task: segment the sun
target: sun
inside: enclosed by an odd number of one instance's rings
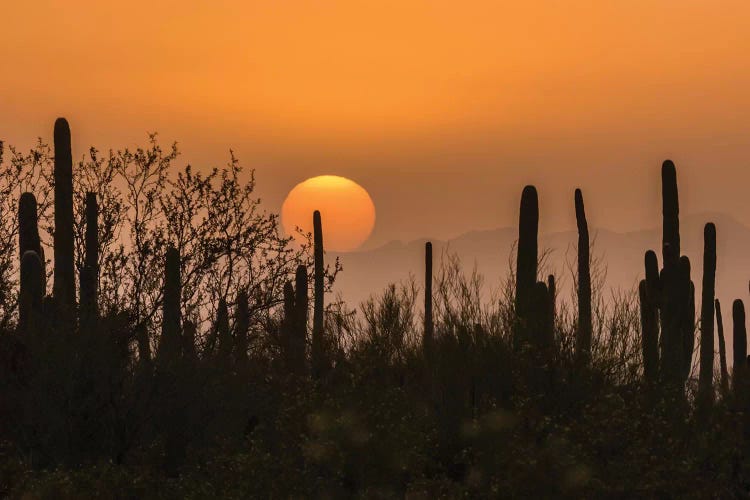
[[[331,175],[323,175],[308,179],[294,187],[287,196],[283,204],[281,212],[282,224],[287,235],[292,235],[299,241],[303,240],[296,230],[297,226],[306,233],[312,231],[313,212],[318,209],[321,213],[324,246],[326,250],[343,252],[355,250],[367,240],[373,230],[376,215],[374,203],[366,190],[354,181],[343,177]]]

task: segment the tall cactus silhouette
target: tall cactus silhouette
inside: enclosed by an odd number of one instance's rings
[[[664,381],[667,388],[681,394],[690,371],[695,337],[695,288],[690,276],[691,266],[688,258],[680,255],[679,208],[676,169],[671,160],[666,160],[662,166],[663,238],[662,242],[663,268],[659,273],[657,256],[652,250],[646,253],[645,262],[646,274],[645,285],[639,286],[642,326],[644,362],[649,366],[643,371],[647,381],[653,382],[654,370],[657,365],[659,378]],[[658,327],[653,324],[658,312],[659,323]],[[654,345],[658,345],[658,356],[654,355]]]
[[[713,397],[714,335],[715,280],[717,259],[716,254],[716,233],[715,224],[707,223],[704,229],[704,241],[703,274],[700,331],[700,365],[698,401],[702,404],[711,404]]]
[[[250,318],[249,306],[247,292],[241,289],[237,296],[237,300],[235,318],[235,332],[234,330],[235,353],[236,359],[238,363],[242,364],[246,362],[248,358],[248,338]]]
[[[644,371],[644,379],[649,387],[654,387],[658,379],[659,373],[659,356],[658,345],[659,341],[658,318],[658,309],[649,295],[647,281],[642,279],[639,285],[639,294],[641,317],[641,330],[642,336],[641,340]]]
[[[292,356],[292,348],[295,325],[295,295],[294,284],[290,280],[285,283],[283,291],[284,302],[283,303],[283,315],[280,327],[280,347],[284,364],[289,371],[293,371]]]
[[[305,358],[309,301],[308,296],[308,281],[307,268],[303,265],[298,265],[295,276],[295,288],[293,322],[292,334],[290,340],[291,361],[292,371],[300,375],[305,373]]]
[[[537,348],[539,353],[549,353],[553,345],[554,337],[554,329],[552,310],[552,299],[547,284],[539,280],[535,285],[533,292],[531,306],[533,313],[530,323],[531,329],[531,343]]]
[[[20,274],[19,317],[19,332],[26,335],[39,333],[40,322],[40,318],[45,291],[45,280],[42,262],[38,254],[32,250],[27,250],[21,259]]]
[[[322,224],[320,212],[316,210],[313,215],[314,241],[314,304],[313,319],[312,342],[312,361],[313,373],[315,377],[321,376],[325,370],[324,333],[324,264],[323,253],[324,255]]]
[[[726,348],[724,332],[723,319],[721,309],[721,305],[718,297],[715,301],[715,309],[719,348],[720,366],[720,384],[722,395],[726,396],[729,391],[729,381],[726,354]]]
[[[96,193],[88,192],[85,199],[86,224],[85,233],[85,254],[84,265],[80,273],[80,306],[81,330],[91,331],[95,328],[98,317],[98,208]]]
[[[74,318],[75,298],[73,219],[73,190],[72,169],[71,136],[68,122],[63,118],[58,118],[55,123],[54,130],[54,275],[53,293],[60,318],[59,325],[65,329],[70,329]]]
[[[670,160],[665,160],[662,166],[662,183],[663,225],[663,244],[662,248],[664,268],[676,265],[680,255],[680,236],[679,213],[679,204],[676,171],[674,163]]]
[[[744,305],[742,299],[736,299],[733,303],[733,370],[732,378],[735,395],[738,399],[743,396],[745,385],[747,362],[747,344],[746,317]]]
[[[589,364],[591,353],[592,323],[591,298],[590,253],[590,246],[588,224],[586,218],[583,196],[580,189],[575,189],[575,208],[578,232],[578,317],[576,340],[576,353],[580,363]]]
[[[517,252],[516,285],[515,305],[517,318],[517,322],[513,339],[514,348],[519,349],[523,343],[528,342],[530,333],[529,329],[533,314],[533,304],[536,284],[538,251],[538,228],[539,216],[537,191],[534,186],[528,185],[523,190],[520,204],[519,225],[519,235]]]
[[[426,242],[425,247],[425,285],[424,298],[425,302],[424,307],[424,319],[423,342],[423,348],[428,352],[431,348],[434,335],[433,312],[432,294],[433,268],[432,242]]]
[[[691,266],[689,258],[683,255],[678,262],[679,267],[680,315],[679,340],[681,341],[682,349],[679,361],[680,365],[680,377],[679,382],[683,387],[689,376],[692,365],[692,357],[695,345],[695,321],[696,313],[695,286],[691,279]]]
[[[172,360],[182,351],[181,332],[181,314],[180,310],[181,294],[181,258],[178,250],[173,247],[169,247],[166,252],[165,259],[165,276],[163,288],[163,307],[162,332],[159,349],[159,356]]]
[[[25,192],[19,197],[18,218],[19,246],[19,259],[21,259],[26,251],[33,251],[37,253],[44,263],[44,257],[39,235],[38,226],[37,202],[33,193]]]

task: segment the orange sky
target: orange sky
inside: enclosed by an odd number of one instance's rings
[[[0,138],[23,147],[40,135],[50,139],[54,117],[69,117],[79,155],[90,143],[103,148],[144,143],[147,131],[158,130],[164,140],[179,140],[185,160],[198,166],[224,164],[232,147],[245,165],[256,167],[259,189],[269,209],[279,210],[286,192],[307,177],[326,173],[350,177],[369,190],[379,213],[372,244],[395,238],[448,237],[468,230],[514,224],[521,188],[532,181],[540,187],[543,230],[573,226],[572,190],[583,186],[593,225],[623,230],[659,223],[659,164],[668,156],[678,163],[684,212],[724,211],[749,225],[750,147],[750,2],[694,0],[496,1],[387,0],[150,1],[107,2],[78,0],[21,2],[4,0],[0,33]]]

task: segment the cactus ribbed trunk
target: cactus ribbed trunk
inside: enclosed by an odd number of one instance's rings
[[[747,356],[747,343],[746,318],[744,304],[741,299],[736,299],[733,303],[733,373],[732,378],[735,397],[739,400],[744,394],[744,383],[746,374]]]
[[[589,233],[582,193],[580,189],[575,190],[575,208],[578,232],[578,314],[578,320],[576,340],[576,354],[580,362],[586,365],[590,362],[592,330],[591,291],[590,260],[590,248]]]
[[[181,340],[181,315],[180,311],[181,291],[181,282],[180,255],[178,250],[173,247],[169,247],[166,252],[165,261],[165,278],[163,292],[163,307],[162,334],[159,349],[160,356],[170,359],[178,357],[182,349]]]
[[[433,313],[432,295],[433,265],[432,242],[426,242],[425,247],[425,273],[424,320],[423,343],[423,347],[426,352],[430,351],[432,346],[434,334]]]
[[[315,378],[320,377],[325,372],[324,333],[324,264],[323,253],[324,255],[322,224],[320,212],[316,210],[313,215],[314,241],[314,304],[313,319],[312,342],[312,358],[313,374]]]
[[[289,371],[293,371],[293,340],[295,325],[295,292],[293,282],[287,281],[284,286],[283,293],[284,293],[283,314],[282,321],[280,327],[280,347],[283,357],[284,365]]]
[[[680,382],[683,388],[690,374],[692,366],[692,360],[695,343],[695,323],[696,313],[695,286],[691,279],[691,266],[689,258],[683,255],[679,258],[680,280],[680,323],[679,340],[681,341],[682,351],[680,359]]]
[[[704,230],[703,281],[702,285],[700,355],[699,389],[698,396],[699,404],[710,405],[713,399],[714,338],[714,323],[716,259],[716,232],[714,224],[707,223]]]
[[[305,373],[305,358],[309,301],[308,296],[308,282],[307,269],[303,264],[297,267],[295,278],[295,291],[292,335],[290,341],[292,370],[296,373],[301,375]]]
[[[644,378],[648,387],[654,387],[657,382],[659,374],[659,358],[658,345],[659,341],[658,337],[659,333],[658,328],[658,310],[649,295],[648,290],[648,285],[646,280],[642,280],[639,285],[639,294],[641,317],[642,352],[644,369]]]
[[[660,375],[669,391],[674,391],[676,395],[683,395],[685,382],[690,372],[694,342],[695,312],[695,296],[694,286],[690,279],[690,260],[685,256],[680,257],[679,206],[675,164],[668,160],[662,166],[663,237],[662,246],[664,266],[657,280],[654,275],[653,264],[647,264],[647,281],[649,294],[658,296],[658,306],[660,310],[661,329],[660,350]],[[648,256],[655,261],[654,256]]]
[[[235,318],[235,330],[234,335],[236,360],[240,364],[244,364],[248,358],[248,337],[250,316],[248,298],[247,292],[243,290],[238,293]]]
[[[27,335],[39,333],[39,324],[45,291],[45,280],[41,258],[35,251],[27,250],[21,259],[20,274],[19,317],[18,329],[21,334]]]
[[[517,253],[516,282],[516,289],[515,304],[517,320],[513,341],[514,348],[518,349],[525,343],[530,341],[530,324],[533,320],[533,300],[535,293],[537,270],[538,248],[538,224],[539,220],[538,199],[536,188],[530,185],[524,188],[521,198],[519,220],[519,233]]]
[[[54,130],[54,277],[53,293],[59,315],[57,323],[62,330],[68,332],[72,331],[75,314],[74,240],[73,235],[73,191],[72,168],[71,139],[70,129],[67,121],[63,118],[58,118],[55,123]]]
[[[532,339],[532,343],[537,349],[539,353],[550,354],[553,345],[554,335],[552,317],[550,313],[552,309],[552,300],[547,285],[541,281],[536,283],[533,290],[532,305],[532,309],[535,313],[532,320],[532,326],[533,330]]]
[[[18,211],[19,249],[19,258],[21,260],[26,251],[33,251],[37,253],[44,263],[44,257],[40,241],[38,229],[38,223],[37,202],[33,193],[25,192],[20,197]]]
[[[80,326],[82,330],[89,332],[95,330],[98,319],[98,233],[98,205],[95,193],[87,192],[85,202],[86,223],[85,234],[85,255],[84,266],[80,274]]]
[[[676,171],[674,163],[670,160],[665,160],[662,166],[662,192],[663,214],[663,262],[665,268],[676,265],[680,256],[679,205]]]
[[[715,309],[719,347],[720,367],[720,385],[723,397],[727,395],[729,391],[729,381],[726,354],[726,346],[725,342],[723,321],[720,302],[718,298],[715,301]]]

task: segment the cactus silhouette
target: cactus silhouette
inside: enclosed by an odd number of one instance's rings
[[[531,338],[533,343],[541,353],[549,353],[553,345],[554,338],[552,308],[552,300],[547,285],[541,281],[536,283],[533,290],[532,303],[533,318],[531,324],[533,329]]]
[[[308,279],[307,270],[304,265],[298,265],[295,276],[295,286],[293,322],[292,334],[290,340],[291,361],[292,371],[300,375],[305,373],[305,357],[307,333],[307,326],[309,302],[308,295]]]
[[[536,188],[530,185],[524,188],[521,198],[519,220],[519,235],[517,253],[515,306],[518,324],[516,326],[513,340],[514,348],[519,349],[524,342],[529,342],[529,329],[533,316],[533,306],[536,284],[538,249],[538,224],[539,220],[538,199]]]
[[[159,356],[171,360],[176,358],[182,350],[181,333],[181,315],[180,311],[181,291],[181,259],[178,249],[169,246],[165,255],[165,275],[163,289],[163,304],[162,333],[159,348]]]
[[[432,242],[426,242],[425,247],[425,289],[424,319],[423,346],[426,351],[430,351],[433,340],[434,332],[433,316],[432,297],[433,264]]]
[[[290,372],[293,371],[292,355],[293,345],[293,337],[295,333],[296,322],[295,311],[295,293],[294,284],[290,281],[286,281],[283,292],[284,301],[283,304],[283,314],[280,329],[280,347],[285,366]]]
[[[591,354],[592,321],[591,302],[590,250],[589,233],[582,193],[580,189],[575,189],[575,208],[578,232],[578,307],[578,322],[576,336],[576,353],[581,363],[588,364]]]
[[[35,251],[27,250],[22,257],[20,269],[19,319],[19,332],[22,334],[39,334],[40,319],[45,291],[45,281],[41,259]]]
[[[679,258],[680,279],[679,283],[680,297],[680,321],[679,338],[682,344],[682,350],[680,360],[680,378],[679,383],[683,387],[690,373],[692,365],[692,357],[695,345],[695,321],[696,313],[695,290],[694,284],[691,280],[691,266],[689,258],[683,255]]]
[[[720,302],[718,298],[715,301],[716,324],[718,332],[719,353],[720,361],[720,384],[722,395],[726,396],[729,391],[729,381],[726,354],[726,346],[725,341],[723,321]]]
[[[662,247],[664,267],[666,268],[677,264],[680,254],[680,241],[679,208],[676,168],[674,164],[671,160],[665,160],[662,166],[662,192],[663,214],[663,247]]]
[[[549,320],[551,325],[554,331],[555,318],[556,320],[557,307],[556,303],[557,295],[556,281],[554,275],[550,274],[547,279],[547,288],[549,296]]]
[[[735,397],[739,399],[743,395],[744,383],[746,374],[747,356],[747,343],[746,318],[744,304],[741,299],[736,299],[733,303],[732,313],[733,319],[733,371],[732,375],[733,389],[735,393]]]
[[[235,332],[234,330],[235,353],[236,359],[239,364],[245,363],[248,358],[248,339],[250,315],[247,291],[241,290],[237,296],[237,300],[235,318]]]
[[[312,361],[313,373],[316,378],[321,376],[325,370],[324,333],[324,266],[323,253],[324,255],[322,224],[320,212],[316,210],[313,215],[314,239],[314,304],[313,319],[312,342]]]
[[[44,258],[38,230],[38,225],[37,202],[33,193],[25,192],[19,197],[18,218],[19,244],[19,259],[21,259],[26,251],[33,251],[37,253],[43,262]]]
[[[73,192],[72,169],[71,138],[70,129],[67,121],[63,118],[58,118],[55,123],[54,131],[54,277],[53,294],[61,320],[56,323],[67,329],[71,329],[74,317],[75,299],[74,254],[73,223]]]
[[[704,405],[711,404],[713,397],[714,335],[715,280],[716,270],[716,230],[714,224],[708,222],[704,229],[704,248],[702,294],[700,328],[700,365],[698,401]]]
[[[91,331],[95,329],[98,318],[98,207],[96,193],[88,192],[85,197],[86,224],[85,233],[85,253],[84,266],[80,272],[80,326],[85,331]]]
[[[666,160],[662,166],[663,237],[662,246],[664,268],[659,272],[656,252],[647,251],[644,259],[646,279],[639,286],[639,299],[641,306],[641,320],[644,363],[644,378],[652,384],[658,369],[658,378],[663,381],[666,388],[683,395],[684,385],[690,373],[695,339],[695,287],[691,279],[691,266],[688,257],[680,255],[679,208],[676,169],[672,161]]]

